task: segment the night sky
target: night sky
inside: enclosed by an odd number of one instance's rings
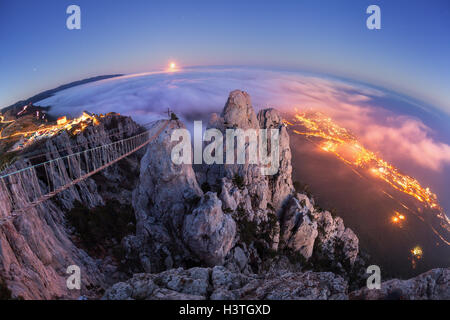
[[[289,1],[121,1],[82,1],[10,1],[0,0],[0,106],[6,106],[44,90],[72,81],[102,74],[141,72],[162,69],[172,60],[183,66],[234,65],[273,67],[320,72],[365,82],[394,90],[450,113],[450,1],[426,1],[327,0]],[[81,30],[67,30],[66,25],[66,7],[74,3],[81,7]],[[381,7],[381,30],[368,30],[366,26],[366,9],[372,3]]]

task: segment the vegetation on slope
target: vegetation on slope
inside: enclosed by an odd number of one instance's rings
[[[129,205],[120,204],[117,200],[110,200],[103,206],[92,208],[88,208],[77,201],[73,209],[66,214],[67,221],[74,230],[74,232],[80,243],[84,247],[91,253],[96,253],[106,251],[110,253],[120,261],[123,256],[123,251],[120,242],[125,236],[130,234],[135,233],[135,226],[136,222],[133,208]]]

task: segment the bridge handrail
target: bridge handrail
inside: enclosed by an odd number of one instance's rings
[[[54,150],[50,150],[44,153],[35,153],[31,152],[23,154],[20,155],[20,158],[18,158],[14,161],[6,165],[0,169],[0,174],[5,171],[17,160],[23,159],[30,160],[45,156],[49,154],[54,154],[66,151],[66,150],[80,148],[84,146],[88,145],[93,142],[91,141],[86,141],[86,142],[78,144],[72,145],[70,147],[59,149]],[[109,134],[104,137],[110,137],[122,134],[130,131],[130,129],[128,130],[112,129],[114,130],[109,130]],[[138,126],[142,129],[146,128],[151,124],[154,122],[149,122]],[[110,132],[115,132],[113,133]]]
[[[140,134],[113,142],[108,144],[102,145],[96,147],[73,153],[60,157],[53,159],[40,163],[24,168],[18,170],[4,175],[0,177],[0,179],[22,172],[29,169],[36,168],[51,162],[57,161],[71,157],[77,155],[90,151],[110,146],[121,142],[130,140],[135,138],[149,133],[149,129]]]
[[[165,129],[170,121],[165,121],[152,137],[142,138],[154,130],[147,130],[131,137],[126,138],[107,144],[102,145],[53,159],[24,168],[7,174],[0,177],[1,184],[0,189],[0,193],[4,199],[10,203],[9,215],[0,218],[0,222],[16,217],[18,212],[22,212],[44,201],[84,180],[124,158],[139,150],[152,141]],[[44,166],[44,179],[38,178],[36,168]],[[31,194],[24,193],[24,183],[31,183]],[[78,162],[78,170],[71,165],[76,159]],[[82,158],[84,162],[84,168],[81,167]],[[95,152],[101,148],[100,154]],[[43,186],[40,185],[39,181],[44,182]],[[67,165],[63,161],[67,159]],[[51,166],[46,167],[50,162]],[[6,186],[10,185],[11,189]],[[47,179],[45,182],[45,175]]]

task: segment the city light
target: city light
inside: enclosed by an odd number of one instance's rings
[[[57,119],[56,124],[44,125],[39,126],[37,129],[29,131],[18,131],[11,135],[5,137],[1,137],[1,139],[6,139],[18,136],[22,138],[13,146],[11,151],[15,151],[23,149],[37,141],[46,138],[52,137],[63,131],[67,131],[74,135],[81,133],[89,124],[97,125],[100,123],[98,119],[105,116],[101,115],[93,115],[83,112],[80,117],[70,120],[65,116],[60,117]]]
[[[423,253],[423,251],[421,247],[419,246],[414,247],[411,251],[412,255],[418,259],[420,259],[422,257]]]
[[[404,174],[371,151],[367,149],[346,129],[339,126],[330,118],[318,112],[313,112],[309,113],[296,113],[294,122],[302,127],[302,130],[297,129],[292,132],[311,138],[318,138],[323,140],[319,146],[320,149],[326,152],[332,153],[350,166],[368,170],[375,176],[389,184],[394,188],[413,197],[431,208],[440,210],[436,195],[430,191],[429,187],[424,187],[414,178]],[[405,217],[402,215],[397,218],[403,221]],[[289,121],[284,123],[292,125]]]

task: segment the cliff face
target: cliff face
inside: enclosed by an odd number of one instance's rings
[[[172,121],[156,142],[151,143],[141,161],[141,172],[138,185],[133,194],[133,203],[137,219],[137,234],[123,239],[128,259],[141,267],[146,272],[154,273],[177,267],[187,268],[193,265],[208,267],[222,265],[232,272],[250,275],[272,272],[298,271],[313,267],[312,262],[324,265],[334,263],[334,269],[344,276],[353,271],[358,255],[358,239],[350,229],[345,228],[341,218],[333,218],[329,212],[314,209],[314,200],[294,191],[291,176],[292,171],[289,136],[279,113],[273,109],[262,110],[256,116],[249,95],[239,90],[231,92],[221,115],[213,115],[208,128],[218,129],[224,136],[227,128],[253,129],[275,129],[279,131],[279,171],[274,175],[263,175],[259,164],[251,164],[247,158],[244,164],[176,165],[171,161],[171,151],[175,144],[170,138],[173,131],[185,127],[180,121]],[[227,152],[236,152],[224,149],[224,160]]]
[[[171,159],[171,151],[176,142],[171,142],[171,131],[185,127],[180,121],[172,121],[155,141],[150,144],[141,162],[141,172],[138,186],[133,194],[133,205],[135,209],[137,221],[137,231],[136,236],[131,236],[124,240],[128,258],[137,260],[146,272],[155,272],[165,270],[174,266],[186,266],[193,263],[220,263],[223,256],[229,249],[235,228],[234,222],[222,212],[221,204],[215,195],[204,194],[197,182],[192,166],[187,164],[175,165]],[[202,235],[207,235],[208,239],[202,239]],[[160,123],[156,123],[155,128],[159,127]]]
[[[116,165],[93,177],[86,180],[20,215],[16,218],[0,225],[0,276],[11,291],[13,297],[21,297],[28,299],[76,298],[81,294],[94,297],[100,294],[102,288],[108,285],[112,266],[89,255],[85,251],[74,244],[74,235],[65,218],[65,214],[77,201],[91,208],[102,205],[112,197],[124,203],[131,202],[131,190],[127,190],[126,183],[121,183],[139,164],[140,155],[135,155],[125,160],[128,173],[122,169],[123,166]],[[81,145],[85,148],[93,148],[136,133],[139,128],[130,118],[113,115],[108,115],[96,126],[88,127],[81,133],[72,138],[65,132],[45,141],[37,151],[43,157],[32,160],[41,162],[80,151],[77,146]],[[69,265],[78,265],[81,269],[82,291],[71,291],[67,289],[66,282],[67,277],[66,270]],[[13,171],[29,166],[32,161],[25,156],[7,170]],[[27,183],[19,186],[18,194],[33,194],[33,184]],[[10,209],[6,202],[0,202],[0,216],[8,216]],[[123,133],[112,136],[110,135],[112,127],[120,129]],[[113,192],[108,186],[120,186]],[[133,189],[132,183],[127,189]],[[60,176],[67,172],[59,172]]]
[[[169,138],[173,130],[185,127],[178,121],[174,121],[160,137],[158,144],[151,144],[142,160],[139,184],[134,194],[134,201],[139,227],[136,235],[127,238],[129,256],[139,260],[147,273],[136,274],[126,282],[119,282],[106,291],[103,299],[346,299],[350,298],[381,299],[390,297],[393,292],[404,292],[399,298],[444,298],[448,296],[448,270],[441,269],[408,281],[393,280],[383,283],[378,295],[364,290],[350,292],[365,283],[365,261],[360,257],[358,238],[351,229],[345,227],[342,219],[315,206],[314,199],[294,191],[291,178],[291,156],[288,133],[278,112],[269,108],[255,115],[249,95],[240,91],[232,91],[221,115],[213,115],[209,127],[218,129],[224,134],[227,128],[259,129],[272,128],[279,130],[280,157],[278,173],[272,176],[262,176],[259,165],[250,163],[217,165],[174,165],[170,158],[170,151],[174,144]]]

